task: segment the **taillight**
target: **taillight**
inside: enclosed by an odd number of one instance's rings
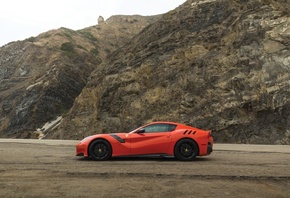
[[[208,131],[208,138],[212,137],[212,133],[211,135],[212,131]]]

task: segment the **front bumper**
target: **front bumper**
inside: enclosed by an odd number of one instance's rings
[[[82,153],[78,153],[77,151],[76,156],[84,156],[84,154]]]
[[[88,156],[87,149],[87,148],[86,144],[85,144],[81,142],[77,144],[76,147],[76,156]]]

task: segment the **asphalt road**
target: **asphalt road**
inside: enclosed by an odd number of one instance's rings
[[[232,144],[214,144],[214,151],[211,155],[199,158],[191,162],[182,162],[172,158],[116,158],[103,162],[99,162],[75,156],[75,146],[78,141],[56,140],[34,140],[12,139],[0,139],[0,197],[102,197],[228,197],[290,197],[290,145],[254,145]]]

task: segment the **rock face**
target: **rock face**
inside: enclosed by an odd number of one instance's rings
[[[156,120],[164,120],[180,122],[206,129],[212,129],[216,142],[290,144],[290,79],[289,75],[290,63],[290,1],[269,0],[265,1],[253,0],[234,1],[218,0],[189,0],[181,6],[163,15],[161,19],[143,29],[141,33],[133,38],[130,43],[110,55],[109,59],[98,67],[91,76],[89,81],[58,128],[46,137],[78,139],[94,133],[128,131],[142,124]]]
[[[104,18],[101,16],[99,16],[98,21],[99,26],[100,24],[104,23]]]
[[[86,78],[94,68],[94,64],[101,63],[91,55],[84,53],[80,56],[78,56],[81,52],[67,51],[57,50],[42,47],[32,43],[24,41],[7,45],[1,49],[1,78],[1,93],[0,106],[2,107],[0,113],[0,130],[4,137],[8,136],[19,137],[30,137],[28,133],[21,133],[24,131],[34,131],[42,124],[54,118],[57,114],[61,114],[71,107],[75,98],[86,84]]]
[[[0,137],[15,137],[28,138],[37,137],[34,132],[37,128],[41,128],[46,122],[53,120],[67,112],[72,106],[75,99],[80,93],[87,82],[87,80],[93,70],[97,68],[110,52],[115,50],[123,45],[152,21],[155,17],[129,16],[117,16],[111,18],[99,25],[87,28],[77,31],[62,28],[44,33],[36,37],[32,37],[22,41],[10,43],[0,48]]]

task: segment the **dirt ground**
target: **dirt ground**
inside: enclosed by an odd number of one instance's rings
[[[232,197],[290,197],[290,146],[244,145],[215,144],[213,153],[209,156],[199,158],[195,161],[185,162],[178,161],[173,158],[117,158],[103,162],[98,162],[75,156],[75,145],[78,141],[32,140],[15,140],[0,139],[0,197],[111,197],[213,197],[217,198]]]

